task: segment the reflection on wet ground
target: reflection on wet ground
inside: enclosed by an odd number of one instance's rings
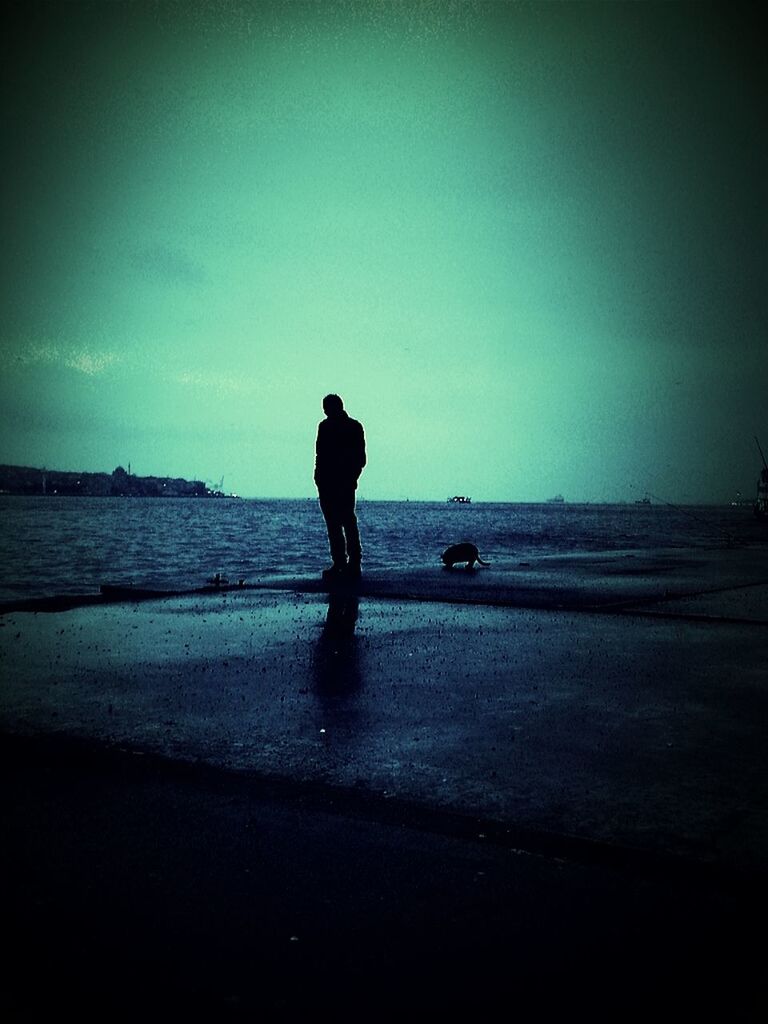
[[[312,660],[312,672],[314,688],[319,695],[338,696],[352,693],[359,689],[362,684],[359,655],[355,631],[359,610],[359,597],[355,594],[337,592],[328,594],[328,609],[325,623],[314,650]]]

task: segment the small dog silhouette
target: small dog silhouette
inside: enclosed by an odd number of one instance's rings
[[[465,570],[472,570],[476,561],[481,565],[486,566],[491,564],[481,559],[476,545],[468,542],[461,543],[449,546],[441,555],[441,559],[447,568],[452,568],[457,563],[466,562]]]

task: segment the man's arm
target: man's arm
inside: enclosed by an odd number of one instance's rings
[[[356,477],[359,477],[366,464],[366,450],[364,430],[361,424],[358,423],[357,453],[357,470]]]
[[[320,426],[318,426],[315,448],[315,460],[314,475],[313,477],[315,485],[318,485],[319,479],[319,473],[318,473],[320,461],[321,435]]]

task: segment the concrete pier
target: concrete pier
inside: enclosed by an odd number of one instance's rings
[[[5,763],[4,856],[15,942],[9,996],[15,1010],[51,1001],[97,1015],[100,1009],[266,1019],[303,1019],[312,1007],[355,1019],[499,1007],[526,1015],[579,1011],[608,1020],[638,1012],[727,1010],[732,1020],[757,1019],[762,957],[751,936],[764,920],[768,845],[768,777],[765,738],[768,704],[768,546],[746,548],[624,552],[552,558],[467,572],[422,567],[398,576],[367,574],[359,586],[327,594],[316,580],[262,579],[240,590],[133,601],[86,602],[59,612],[8,611],[0,617],[1,723]],[[57,999],[34,979],[55,977]]]

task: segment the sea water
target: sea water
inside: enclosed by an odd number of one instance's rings
[[[68,593],[97,593],[103,583],[170,589],[201,587],[218,571],[231,580],[254,581],[265,577],[316,575],[329,564],[327,536],[316,499],[299,500],[44,497],[0,496],[0,601]],[[484,559],[513,566],[533,557],[572,553],[660,547],[719,546],[758,539],[756,523],[749,507],[709,506],[483,503],[359,501],[357,508],[366,569],[395,572],[424,565],[439,565],[439,555],[447,545],[468,539],[477,544]]]

